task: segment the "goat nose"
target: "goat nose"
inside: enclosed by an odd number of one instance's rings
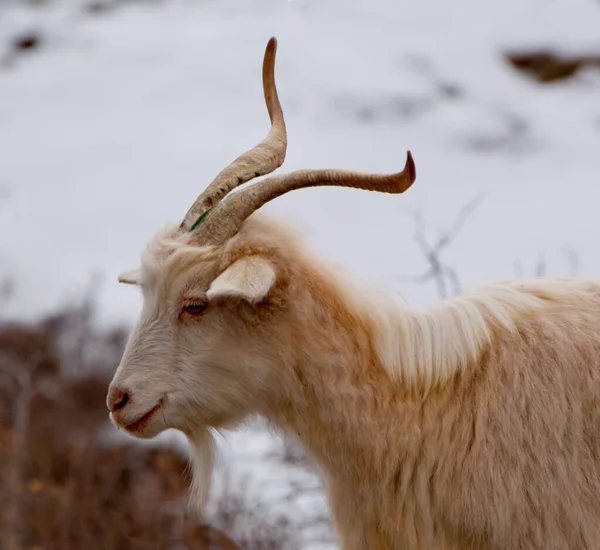
[[[113,413],[123,408],[128,402],[130,398],[128,392],[116,386],[111,388],[108,395],[107,404],[109,411]]]

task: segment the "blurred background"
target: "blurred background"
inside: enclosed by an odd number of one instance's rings
[[[261,85],[262,56],[269,37],[279,38],[276,77],[288,128],[289,146],[285,170],[332,167],[377,172],[397,172],[410,148],[417,166],[417,183],[404,195],[395,197],[337,188],[302,189],[264,207],[304,228],[308,242],[321,252],[412,306],[423,306],[488,281],[518,276],[579,274],[599,277],[600,191],[600,2],[596,0],[508,0],[492,3],[475,0],[353,0],[0,0],[0,527],[0,548],[13,549],[332,549],[337,548],[317,474],[304,455],[256,422],[220,440],[222,456],[212,500],[200,519],[188,506],[187,443],[174,432],[143,444],[121,435],[109,423],[104,403],[106,390],[142,301],[138,292],[115,282],[119,272],[136,266],[146,242],[167,222],[177,223],[199,193],[227,163],[262,139],[270,128]]]

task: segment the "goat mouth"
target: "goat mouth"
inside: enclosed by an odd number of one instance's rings
[[[162,399],[159,403],[141,417],[132,423],[125,426],[125,429],[130,432],[136,432],[142,430],[150,420],[155,413],[164,405]]]

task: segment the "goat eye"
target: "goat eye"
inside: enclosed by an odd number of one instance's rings
[[[208,305],[207,302],[195,302],[186,304],[182,310],[191,315],[199,315],[203,313],[206,309]]]

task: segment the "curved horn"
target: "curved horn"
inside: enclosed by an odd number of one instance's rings
[[[267,44],[263,64],[263,83],[264,95],[271,122],[271,128],[266,138],[252,149],[242,155],[232,162],[228,167],[221,171],[213,181],[196,200],[185,216],[180,226],[182,231],[190,231],[198,224],[204,215],[228,193],[236,187],[256,177],[271,173],[284,162],[287,148],[287,134],[283,114],[276,87],[274,73],[277,44],[276,38],[272,37]]]
[[[410,151],[408,151],[405,167],[401,172],[390,175],[380,175],[341,170],[302,170],[279,176],[275,176],[256,183],[231,195],[206,216],[203,224],[196,229],[195,233],[201,241],[219,244],[236,234],[245,219],[266,203],[283,194],[298,189],[323,185],[349,187],[377,192],[398,194],[404,192],[416,181],[416,168]]]

